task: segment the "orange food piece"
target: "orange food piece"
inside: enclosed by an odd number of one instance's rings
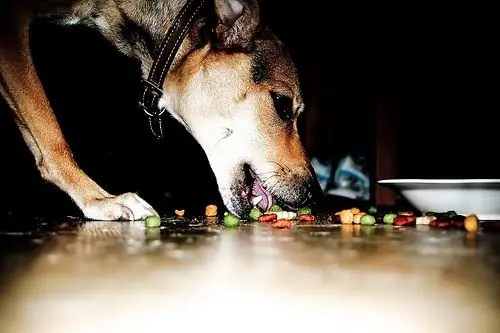
[[[344,210],[339,213],[341,223],[344,224],[352,224],[354,217],[354,215],[351,210]]]
[[[283,219],[279,219],[277,220],[271,224],[272,229],[273,228],[290,229],[292,228],[292,222],[289,220]]]
[[[184,216],[185,210],[176,210],[174,211],[176,215],[181,217]]]
[[[360,209],[355,207],[353,208],[350,209],[350,210],[352,213],[354,215],[360,212]]]
[[[464,225],[465,229],[469,232],[477,232],[479,228],[479,220],[476,214],[471,214],[467,216],[464,221]]]
[[[271,214],[265,214],[259,217],[259,222],[263,223],[267,223],[271,222],[276,221],[277,217],[277,214],[273,213],[269,213]]]
[[[210,217],[218,216],[217,215],[217,206],[212,204],[211,205],[207,205],[205,211],[205,216]]]

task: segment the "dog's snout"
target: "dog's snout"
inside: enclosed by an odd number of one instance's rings
[[[276,193],[280,197],[279,201],[283,202],[285,206],[292,209],[296,209],[304,207],[316,207],[318,203],[322,201],[323,196],[323,192],[314,173],[310,173],[306,176],[300,176],[290,177]]]
[[[303,205],[306,206],[314,206],[318,204],[319,203],[321,203],[324,197],[324,193],[317,179],[314,175],[314,173],[313,172],[311,176],[308,180],[308,182],[306,186],[306,193]]]

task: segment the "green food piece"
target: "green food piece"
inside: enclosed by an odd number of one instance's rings
[[[277,205],[273,205],[269,208],[268,212],[280,212],[284,210],[279,206]]]
[[[297,212],[297,216],[306,215],[311,215],[312,213],[312,212],[311,208],[307,207],[302,207],[304,208],[299,208]]]
[[[427,212],[423,215],[428,216],[434,216],[435,214],[435,212]]]
[[[377,207],[373,206],[372,206],[368,209],[367,213],[370,215],[375,216],[377,212]]]
[[[161,222],[161,221],[160,217],[154,215],[152,216],[148,216],[145,220],[145,224],[147,228],[157,228],[160,226]]]
[[[230,228],[238,226],[240,223],[240,219],[235,215],[231,213],[225,212],[224,214],[223,223],[225,227],[229,227]]]
[[[387,214],[385,214],[383,218],[383,223],[388,224],[393,224],[395,219],[397,216],[397,214],[391,213]]]
[[[376,222],[376,220],[374,216],[367,214],[366,214],[362,216],[360,220],[360,224],[365,225],[374,225]]]
[[[457,216],[457,213],[454,211],[449,211],[445,213],[447,214],[447,216],[451,219]]]
[[[253,221],[258,221],[260,216],[262,216],[262,213],[259,208],[255,207],[251,209],[249,213],[249,219]]]

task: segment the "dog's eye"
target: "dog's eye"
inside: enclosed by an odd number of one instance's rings
[[[293,107],[293,103],[291,98],[274,92],[270,92],[271,97],[272,97],[275,109],[279,116],[283,121],[287,122],[292,119],[294,112]]]

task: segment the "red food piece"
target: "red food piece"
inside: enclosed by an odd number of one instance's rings
[[[263,223],[267,223],[275,221],[277,219],[277,215],[273,213],[269,214],[265,214],[260,216],[259,218],[259,222]]]
[[[299,215],[301,216],[297,216],[299,217],[297,218],[299,222],[314,222],[315,220],[315,216],[313,215]]]
[[[455,219],[455,218],[451,220],[451,224],[453,227],[460,228],[464,228],[464,219]]]
[[[289,220],[283,219],[279,219],[272,223],[271,226],[273,228],[287,229],[291,229],[292,227],[292,222]]]
[[[452,226],[452,222],[449,220],[436,219],[436,220],[431,221],[429,224],[430,227],[441,228],[448,228]]]
[[[404,216],[398,215],[394,220],[394,225],[399,226],[412,226],[416,224],[416,217],[414,216]]]

